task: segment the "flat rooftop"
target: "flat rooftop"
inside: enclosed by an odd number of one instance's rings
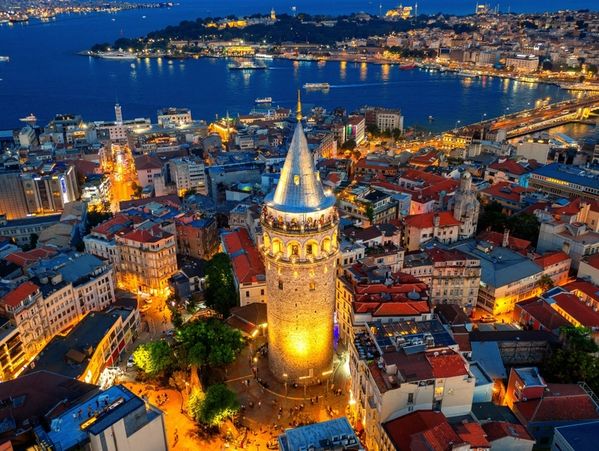
[[[298,451],[301,449],[309,449],[311,445],[316,449],[322,450],[345,449],[343,450],[363,449],[346,417],[336,419],[322,422],[287,430],[278,437],[279,449],[283,451]]]
[[[40,427],[36,427],[36,433],[41,440],[54,446],[54,449],[72,449],[88,441],[88,434],[97,435],[112,425],[140,408],[146,408],[144,401],[122,385],[115,385],[74,406],[70,409],[53,418],[50,424],[50,431],[45,431]],[[146,424],[162,413],[157,409],[150,407],[147,411],[146,420],[141,422],[141,426]]]

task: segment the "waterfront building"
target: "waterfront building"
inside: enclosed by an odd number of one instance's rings
[[[157,122],[160,127],[165,128],[175,128],[184,126],[190,124],[192,120],[191,110],[187,108],[182,108],[168,107],[170,108],[159,109],[157,116]]]
[[[548,160],[548,156],[550,149],[550,145],[549,140],[540,138],[529,137],[524,138],[523,140],[516,144],[516,155],[528,159],[532,159],[541,164],[547,164]]]
[[[350,344],[351,410],[366,435],[365,444],[369,450],[383,450],[383,423],[418,410],[438,410],[448,417],[467,415],[471,410],[476,380],[469,368],[469,364],[459,352],[456,342],[437,319],[425,321],[393,321],[389,322],[375,321],[368,323],[362,332],[356,333],[354,341]]]
[[[374,126],[381,132],[397,130],[403,131],[404,118],[399,109],[379,108],[367,108],[365,112],[365,127]]]
[[[263,241],[263,252],[265,260],[268,301],[268,324],[269,366],[274,376],[279,380],[303,383],[314,383],[333,368],[333,318],[335,302],[335,269],[338,252],[337,228],[338,222],[334,195],[323,190],[319,175],[315,168],[301,122],[301,105],[298,100],[297,123],[276,190],[266,198],[262,213]]]
[[[78,401],[67,405],[65,409],[49,410],[46,424],[36,425],[34,429],[37,445],[42,451],[74,449],[87,449],[91,451],[102,451],[108,449],[127,450],[168,451],[164,413],[141,398],[122,385],[115,385],[104,391],[100,391],[91,396],[81,397]],[[45,411],[39,413],[46,415]]]
[[[118,258],[117,274],[119,286],[132,292],[144,295],[167,297],[169,289],[168,279],[177,271],[176,248],[176,240],[174,235],[161,229],[159,225],[152,225],[146,229],[142,227],[115,236]]]
[[[574,166],[570,166],[559,163],[552,163],[536,169],[532,172],[529,181],[529,186],[534,189],[541,190],[550,194],[568,198],[571,197],[577,197],[588,200],[599,200],[599,174],[591,170],[584,168]]]
[[[267,286],[265,268],[259,252],[251,238],[247,229],[241,227],[235,230],[222,232],[222,243],[224,250],[230,257],[236,286],[238,290],[240,305],[243,306],[253,303],[263,303],[267,302]]]
[[[365,119],[363,116],[353,115],[354,116],[349,116],[346,127],[345,136],[346,140],[354,140],[355,143],[359,145],[367,138],[365,133],[366,129]]]
[[[505,66],[509,69],[511,69],[519,73],[529,73],[534,72],[538,69],[539,65],[539,57],[536,55],[514,55],[506,58]]]

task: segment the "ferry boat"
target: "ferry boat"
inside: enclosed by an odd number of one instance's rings
[[[456,73],[459,76],[466,77],[477,78],[481,75],[480,74],[474,71],[466,70],[462,70]]]
[[[112,51],[110,52],[101,52],[97,53],[97,56],[104,59],[117,60],[133,60],[138,59],[136,55],[131,53],[120,51]]]
[[[8,62],[10,61],[10,57],[8,56],[0,56],[0,62]]]
[[[228,64],[227,66],[229,70],[262,70],[267,69],[267,65],[262,62],[258,61],[243,61],[239,62],[233,62]]]
[[[265,97],[263,98],[256,98],[255,101],[256,104],[268,104],[272,103],[272,97]]]
[[[304,89],[309,90],[326,90],[330,89],[330,84],[328,83],[305,83],[303,86]]]
[[[274,56],[269,54],[256,53],[255,56],[256,59],[268,60],[270,61],[274,59]]]

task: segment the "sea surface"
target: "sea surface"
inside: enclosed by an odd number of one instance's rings
[[[112,119],[114,102],[122,104],[125,118],[148,117],[155,119],[157,109],[166,106],[190,106],[194,118],[212,120],[216,115],[248,113],[257,97],[271,96],[276,105],[292,107],[297,91],[306,82],[328,82],[333,87],[327,92],[302,92],[306,108],[317,105],[327,108],[343,107],[350,111],[365,104],[402,108],[407,125],[421,126],[437,131],[526,108],[541,99],[562,100],[571,95],[555,86],[525,83],[489,77],[475,79],[420,70],[402,71],[398,67],[334,62],[324,64],[278,60],[269,62],[269,70],[246,73],[227,69],[227,60],[208,58],[182,61],[148,60],[128,61],[109,61],[80,56],[75,53],[99,42],[111,42],[121,36],[134,37],[186,19],[233,14],[267,13],[273,6],[277,12],[290,12],[293,5],[300,11],[322,14],[343,14],[362,10],[377,13],[381,2],[383,11],[397,2],[299,0],[295,1],[257,0],[248,1],[181,0],[179,5],[169,9],[134,10],[113,14],[64,15],[46,23],[35,21],[26,24],[0,25],[0,55],[10,55],[10,63],[0,63],[0,129],[18,127],[20,118],[33,112],[43,125],[57,113],[78,113],[88,120]],[[560,8],[593,8],[594,2],[572,0],[568,2],[522,0],[509,2],[511,11],[556,10]],[[472,12],[475,2],[456,0],[420,0],[418,10],[424,13],[443,12],[465,14]],[[579,127],[572,134],[582,136],[589,133],[589,128]],[[500,8],[507,11],[508,3],[503,3]]]

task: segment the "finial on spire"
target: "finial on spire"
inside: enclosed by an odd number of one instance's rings
[[[296,117],[297,121],[301,121],[302,117],[302,111],[301,96],[300,89],[298,89],[297,92],[297,100]]]

